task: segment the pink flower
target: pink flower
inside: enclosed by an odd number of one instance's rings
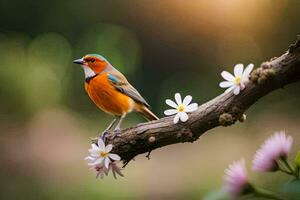
[[[109,171],[111,170],[115,179],[117,179],[117,175],[122,176],[120,177],[124,177],[123,173],[121,171],[122,169],[117,165],[117,161],[114,161],[110,163],[109,167]]]
[[[117,165],[117,161],[113,161],[109,163],[109,167],[107,169],[104,164],[101,163],[101,164],[96,165],[91,168],[92,170],[93,168],[96,172],[96,178],[100,177],[101,179],[105,176],[108,176],[109,172],[112,171],[113,176],[116,180],[117,179],[117,175],[124,177],[123,173],[121,172],[121,168]]]
[[[96,173],[96,177],[97,179],[100,175],[101,180],[104,176],[105,175],[107,176],[109,172],[109,168],[108,170],[104,165],[105,164],[97,164],[99,165],[95,165],[93,168],[95,169]]]
[[[287,157],[289,152],[292,145],[293,140],[291,136],[286,136],[285,132],[283,131],[279,131],[281,132],[277,132],[265,141],[257,151],[252,162],[252,167],[254,171],[275,171],[279,168],[278,167],[277,161],[282,158],[286,158]]]
[[[234,198],[246,193],[249,186],[247,175],[247,171],[245,165],[245,161],[243,158],[238,161],[233,162],[233,164],[229,165],[229,166],[225,171],[225,178],[224,176],[225,184],[225,189],[228,194],[232,197]]]

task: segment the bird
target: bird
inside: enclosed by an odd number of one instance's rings
[[[110,64],[107,59],[102,56],[98,54],[87,54],[81,58],[73,61],[73,63],[81,65],[84,71],[85,77],[85,90],[90,98],[94,103],[97,107],[106,113],[114,116],[113,120],[106,129],[102,132],[100,138],[105,139],[109,134],[113,134],[114,138],[120,134],[121,130],[120,126],[125,116],[133,111],[139,113],[149,121],[160,119],[152,112],[151,112],[149,104],[147,102],[140,94],[128,81],[125,76]]]

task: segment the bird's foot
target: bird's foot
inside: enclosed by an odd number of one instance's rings
[[[109,131],[107,130],[103,131],[99,136],[99,138],[103,140],[104,144],[105,143],[107,138],[108,138],[109,134]]]
[[[115,129],[113,132],[112,139],[114,139],[119,136],[120,132],[121,134],[121,129],[119,128]]]

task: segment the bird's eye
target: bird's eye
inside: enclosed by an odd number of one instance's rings
[[[91,63],[95,62],[95,59],[93,57],[90,61]]]

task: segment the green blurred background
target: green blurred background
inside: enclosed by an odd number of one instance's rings
[[[104,180],[95,179],[95,173],[89,170],[84,158],[89,147],[89,138],[95,136],[104,129],[112,118],[97,109],[89,99],[83,88],[84,75],[80,67],[72,63],[72,59],[79,58],[88,53],[98,53],[104,56],[117,68],[126,75],[129,80],[151,104],[154,112],[161,117],[166,106],[164,102],[165,98],[173,98],[174,92],[179,92],[183,95],[191,94],[194,101],[201,104],[224,92],[217,84],[222,80],[220,72],[225,69],[231,71],[236,63],[253,63],[257,66],[264,61],[282,54],[295,39],[300,32],[300,0],[223,0],[201,1],[166,0],[106,1],[101,0],[71,1],[0,0],[0,131],[0,199],[203,199],[208,194],[212,200],[222,186],[223,170],[234,160],[245,157],[250,171],[252,156],[263,140],[275,131],[283,129],[295,138],[291,156],[295,155],[300,146],[300,103],[299,83],[288,86],[265,97],[247,111],[247,121],[228,128],[217,128],[210,131],[196,142],[169,146],[154,151],[149,161],[143,156],[139,156],[124,169],[125,178],[117,180],[107,176]],[[280,174],[265,174],[249,172],[253,181],[266,188],[283,192],[281,184],[289,178]],[[122,127],[126,127],[145,121],[139,115],[131,114],[126,119]]]

